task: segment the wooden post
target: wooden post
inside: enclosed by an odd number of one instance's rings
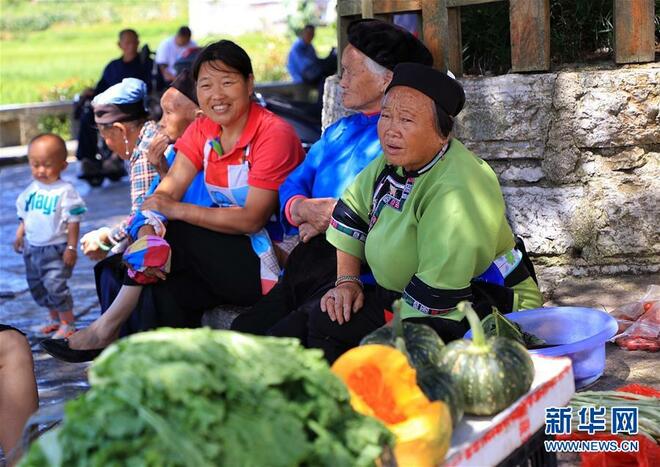
[[[361,0],[361,8],[362,18],[374,18],[373,6],[374,0]]]
[[[447,68],[457,77],[462,75],[462,44],[461,29],[460,8],[448,8],[448,28],[447,32],[448,60]]]
[[[447,0],[421,0],[422,22],[422,40],[431,52],[434,59],[434,68],[445,71],[448,63],[448,21]]]
[[[614,0],[614,19],[615,63],[632,63],[653,61],[655,57],[654,30],[654,0]]]
[[[533,71],[547,71],[550,67],[550,19],[549,0],[510,0],[510,26],[512,70],[516,72]]]
[[[341,75],[341,57],[344,47],[348,44],[347,35],[347,31],[348,25],[351,21],[352,17],[338,15],[337,20],[337,48],[338,74]]]

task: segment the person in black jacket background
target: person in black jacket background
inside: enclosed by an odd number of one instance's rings
[[[122,56],[108,63],[94,90],[82,95],[83,100],[87,101],[106,90],[110,87],[121,82],[125,78],[136,78],[145,82],[150,93],[152,86],[152,75],[154,68],[153,60],[147,56],[143,56],[138,52],[139,42],[138,33],[132,29],[125,29],[119,32],[118,46],[122,52]],[[104,175],[112,178],[119,178],[126,173],[120,160],[114,158],[103,161],[99,160],[95,157],[99,151],[98,142],[98,132],[94,124],[94,119],[91,106],[82,101],[79,109],[80,125],[78,136],[78,145],[76,156],[82,163],[82,171],[80,177],[90,179],[96,177],[101,183]]]

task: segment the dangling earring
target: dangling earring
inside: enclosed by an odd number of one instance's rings
[[[125,150],[125,156],[128,158],[130,156],[128,146],[128,140],[126,136],[124,136]]]

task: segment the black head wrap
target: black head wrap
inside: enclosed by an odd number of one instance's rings
[[[395,86],[405,86],[418,90],[433,100],[437,109],[452,117],[456,117],[462,109],[465,102],[465,96],[463,88],[460,83],[443,72],[430,67],[414,63],[401,63],[395,67],[392,80],[386,90],[386,93]]]
[[[389,70],[393,70],[398,63],[405,62],[413,62],[433,66],[433,58],[430,52],[422,42],[403,28],[376,19],[362,19],[351,22],[348,27],[348,42],[371,59]]]
[[[199,106],[196,94],[196,87],[191,72],[187,69],[185,69],[179,73],[174,81],[172,82],[171,87],[176,89],[192,101],[195,105]]]

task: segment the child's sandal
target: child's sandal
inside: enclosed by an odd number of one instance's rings
[[[64,321],[62,321],[60,326],[58,330],[52,337],[54,339],[64,339],[69,337],[77,331],[76,326],[72,323],[70,324]]]
[[[40,328],[39,332],[44,335],[48,335],[52,334],[56,332],[60,329],[61,323],[58,321],[51,321],[46,325],[41,328]]]

